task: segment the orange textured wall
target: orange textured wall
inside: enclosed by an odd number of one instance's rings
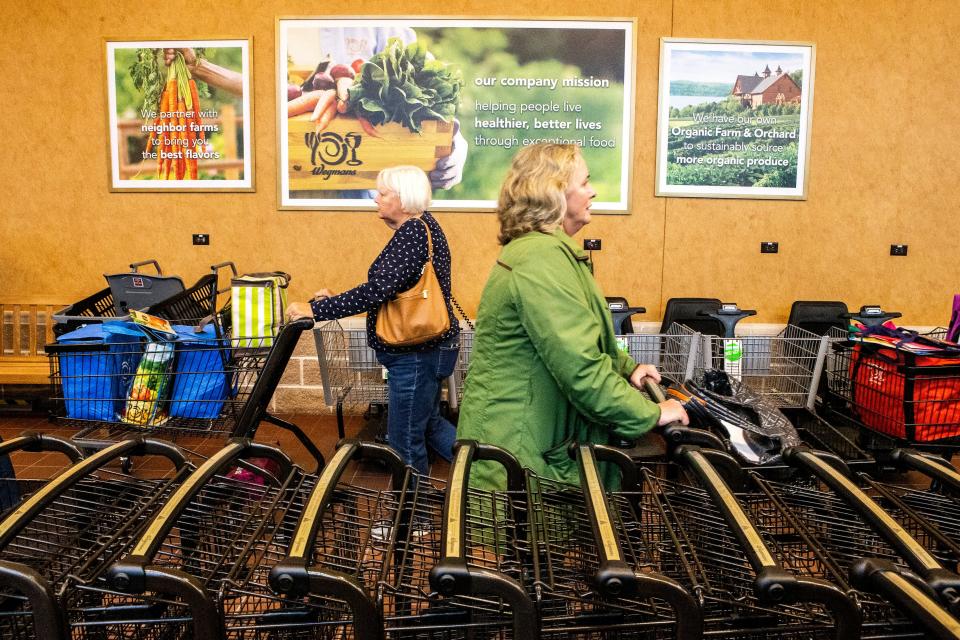
[[[597,276],[604,290],[649,308],[645,319],[657,319],[667,296],[713,295],[760,311],[757,321],[783,322],[794,299],[843,299],[853,306],[872,301],[902,311],[910,324],[940,324],[947,320],[949,295],[960,289],[960,262],[955,246],[960,179],[954,159],[960,142],[958,92],[955,81],[960,11],[955,0],[928,0],[918,3],[883,0],[765,0],[614,0],[596,5],[559,1],[398,3],[375,0],[335,9],[355,15],[481,15],[501,17],[585,16],[638,18],[636,126],[631,215],[597,217],[586,233],[605,242],[597,256]],[[338,290],[357,283],[390,233],[368,213],[277,211],[274,34],[277,15],[322,15],[333,7],[315,2],[260,3],[243,0],[232,5],[199,1],[80,3],[62,1],[10,4],[0,16],[2,90],[0,94],[0,294],[4,299],[41,293],[72,301],[102,287],[102,272],[122,270],[129,262],[151,256],[192,282],[212,263],[232,258],[244,271],[283,269],[293,273],[295,298],[323,285]],[[802,201],[671,199],[653,197],[659,37],[664,36],[816,42],[817,56],[808,200]],[[104,37],[147,38],[159,37],[253,37],[256,192],[248,194],[115,194],[108,192]],[[490,213],[438,213],[455,251],[455,292],[469,312],[475,311],[483,283],[497,252],[495,219]],[[779,255],[759,255],[760,241],[780,241]],[[908,258],[889,257],[890,243],[909,243]],[[192,247],[192,232],[210,233],[210,247]]]

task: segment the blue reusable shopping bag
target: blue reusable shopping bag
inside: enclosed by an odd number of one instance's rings
[[[143,352],[142,343],[145,338],[143,332],[130,322],[104,322],[87,325],[59,337],[57,341],[59,345],[104,345],[106,349],[90,351],[67,349],[59,352],[59,374],[68,418],[116,422],[126,401],[126,393]]]
[[[176,342],[176,361],[173,388],[171,393],[169,415],[173,417],[211,419],[218,417],[229,391],[229,374],[225,365],[229,358],[228,341],[217,337],[213,325],[208,325],[198,332],[191,326],[173,325],[178,335]]]

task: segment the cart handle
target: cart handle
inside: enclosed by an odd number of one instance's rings
[[[597,461],[612,463],[617,466],[621,476],[621,492],[635,493],[640,491],[640,483],[638,465],[623,449],[615,446],[595,444],[582,445],[578,443],[571,443],[568,452],[571,458],[575,460],[579,458],[578,453],[579,447],[586,446],[591,448],[592,454]]]
[[[704,429],[698,429],[685,426],[677,421],[663,427],[663,434],[666,440],[675,446],[686,445],[697,445],[705,448],[728,452],[728,445],[717,435]],[[667,398],[661,386],[649,379],[644,379],[644,388],[648,395],[657,403],[664,402]]]
[[[960,639],[960,623],[937,603],[930,593],[930,587],[921,581],[914,575],[898,569],[892,562],[873,558],[864,558],[856,561],[850,568],[849,574],[854,587],[861,590],[877,593],[889,600],[912,619],[923,627],[927,637],[942,639]]]
[[[232,261],[227,261],[211,265],[211,271],[216,279],[214,287],[217,294],[223,293],[230,289],[230,285],[223,289],[219,289],[219,270],[229,267],[233,277],[238,277],[238,272],[236,266]]]
[[[58,599],[49,582],[33,568],[17,563],[0,560],[0,578],[7,587],[13,589],[24,596],[29,601],[32,614],[34,637],[55,640],[69,640],[70,632],[61,607],[57,605]]]
[[[444,503],[440,550],[440,561],[429,571],[429,582],[432,589],[446,596],[461,595],[476,596],[485,595],[498,596],[511,606],[513,618],[513,638],[540,638],[539,616],[532,600],[518,581],[497,571],[467,564],[465,542],[465,534],[470,466],[474,458],[479,459],[482,451],[487,459],[505,462],[508,472],[508,487],[518,495],[525,494],[525,482],[521,472],[518,486],[515,471],[511,471],[513,464],[519,469],[519,464],[513,456],[502,449],[488,445],[482,445],[472,440],[458,440],[454,446],[454,457],[448,478],[448,485]]]
[[[795,603],[807,601],[820,602],[830,610],[835,623],[835,637],[839,639],[859,637],[861,624],[858,607],[840,588],[826,580],[797,576],[784,568],[771,552],[754,524],[705,452],[696,447],[684,446],[677,450],[677,457],[696,475],[739,543],[756,574],[754,589],[761,601],[769,603]]]
[[[159,264],[157,260],[153,259],[149,259],[141,261],[132,263],[129,265],[132,272],[137,273],[140,266],[145,266],[150,264],[154,265],[158,275],[162,275],[162,271]]]
[[[522,468],[516,458],[504,449],[491,445],[481,444],[473,440],[457,440],[453,447],[454,457],[449,470],[447,490],[444,501],[441,541],[441,557],[465,563],[466,559],[465,540],[465,527],[467,511],[470,469],[474,460],[489,460],[501,463],[507,470],[507,490],[525,502],[526,496],[526,481]]]
[[[241,457],[265,457],[278,463],[284,476],[288,475],[293,467],[292,461],[280,450],[267,445],[235,437],[223,448],[212,456],[192,473],[176,490],[165,503],[162,509],[156,514],[132,549],[123,560],[115,563],[108,571],[108,578],[113,587],[123,592],[142,593],[146,588],[147,566],[151,561],[165,538],[189,503],[210,479],[219,474]]]
[[[41,452],[59,452],[66,456],[74,463],[80,461],[84,456],[80,449],[71,442],[57,436],[29,431],[25,431],[18,436],[0,443],[0,455],[4,455],[14,451]]]
[[[50,481],[8,515],[0,523],[0,549],[5,548],[34,517],[54,500],[79,482],[83,478],[116,458],[134,455],[153,454],[166,456],[179,468],[187,461],[179,449],[169,443],[153,439],[133,438],[116,443],[76,463]]]
[[[910,449],[898,449],[891,451],[891,458],[903,467],[918,471],[938,482],[950,492],[956,494],[960,493],[960,473],[950,462],[938,457],[920,453]]]
[[[326,509],[347,466],[354,459],[376,459],[386,462],[392,471],[393,488],[398,490],[405,486],[408,471],[403,461],[395,451],[383,445],[361,442],[355,439],[341,440],[334,455],[319,477],[310,495],[296,528],[287,556],[271,570],[269,580],[273,589],[280,593],[302,595],[310,590],[311,575],[308,565],[313,556],[313,549],[317,532]],[[344,575],[343,580],[351,581],[352,577]]]
[[[808,469],[831,489],[866,521],[872,529],[894,548],[897,552],[920,577],[936,591],[941,600],[955,616],[960,610],[960,576],[946,569],[914,538],[892,517],[835,466],[826,460],[830,455],[802,446],[785,448],[783,456],[791,466]]]
[[[624,559],[608,500],[596,466],[596,461],[611,451],[629,459],[627,455],[615,448],[588,444],[575,447],[570,453],[576,457],[580,473],[584,503],[590,520],[599,561],[599,566],[593,577],[594,583],[599,592],[608,597],[616,598],[633,596],[657,598],[666,601],[674,611],[676,622],[676,638],[681,639],[701,638],[703,625],[702,612],[691,593],[674,580],[661,574],[636,572]]]
[[[382,622],[379,610],[356,577],[341,571],[309,567],[307,563],[312,559],[317,530],[322,522],[324,510],[331,500],[340,478],[351,460],[368,458],[381,460],[391,468],[395,490],[404,487],[410,476],[404,462],[395,451],[383,445],[342,439],[333,457],[324,469],[311,493],[294,534],[288,555],[273,567],[269,575],[269,582],[274,591],[296,597],[311,593],[338,598],[347,603],[353,614],[354,636],[361,640],[383,638]]]
[[[617,597],[634,595],[637,587],[634,571],[625,561],[603,485],[596,466],[596,458],[590,445],[579,445],[576,450],[576,459],[578,464],[584,503],[590,520],[599,561],[599,565],[594,577],[597,588],[607,596]]]

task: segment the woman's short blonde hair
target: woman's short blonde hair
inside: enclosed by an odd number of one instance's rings
[[[500,191],[497,210],[500,226],[499,242],[504,245],[523,234],[533,231],[552,232],[562,220],[566,212],[566,190],[577,161],[580,156],[579,147],[573,144],[538,143],[520,149],[515,156]]]
[[[409,214],[418,215],[422,213],[430,206],[432,198],[432,189],[428,177],[422,169],[411,165],[402,165],[384,169],[379,172],[376,186],[388,189],[398,194],[403,211]]]

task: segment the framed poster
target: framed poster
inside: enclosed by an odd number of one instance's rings
[[[633,20],[600,20],[374,19],[280,18],[277,29],[279,204],[281,209],[370,209],[378,171],[389,166],[412,163],[427,171],[434,187],[434,210],[494,210],[501,183],[518,148],[539,141],[578,143],[591,170],[591,181],[598,194],[592,208],[596,212],[627,212],[629,200],[633,122],[635,25]]]
[[[657,151],[657,196],[805,199],[812,109],[815,51],[813,44],[676,39],[661,39]]]
[[[251,46],[249,39],[207,39],[195,40],[106,41],[110,148],[110,191],[254,191],[253,179]]]

